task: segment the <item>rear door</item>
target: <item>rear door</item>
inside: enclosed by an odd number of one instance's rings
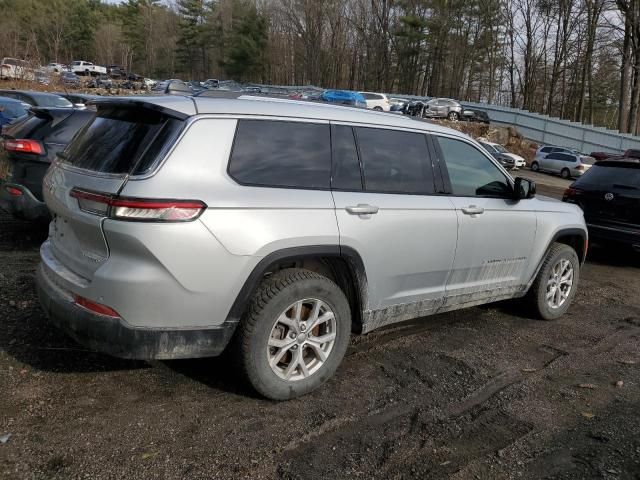
[[[453,205],[447,197],[436,194],[438,189],[434,181],[434,169],[426,135],[421,132],[333,124],[332,129],[333,159],[332,189],[340,234],[341,247],[349,247],[360,253],[366,270],[368,286],[368,313],[365,320],[367,330],[395,321],[433,313],[442,303],[456,247],[457,221]]]
[[[163,153],[167,145],[171,143],[182,122],[178,119],[158,111],[135,107],[120,106],[116,108],[106,105],[99,108],[97,114],[81,131],[77,137],[48,171],[43,183],[44,198],[52,214],[49,235],[54,255],[67,267],[79,275],[89,279],[97,268],[108,258],[109,250],[103,235],[102,226],[104,215],[88,214],[86,210],[95,207],[95,212],[102,213],[100,204],[92,205],[90,199],[92,193],[104,195],[117,195],[125,183],[129,174],[145,172]],[[82,211],[79,202],[84,202]]]

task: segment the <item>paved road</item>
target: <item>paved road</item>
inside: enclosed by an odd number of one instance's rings
[[[537,192],[540,194],[557,198],[561,198],[564,191],[574,180],[567,180],[563,179],[559,176],[544,173],[534,172],[527,168],[522,170],[512,171],[511,173],[513,177],[520,176],[530,179],[536,182]]]

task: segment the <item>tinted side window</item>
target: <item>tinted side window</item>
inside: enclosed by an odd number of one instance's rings
[[[464,196],[479,196],[504,197],[511,195],[511,188],[506,178],[498,168],[484,155],[478,149],[463,141],[440,137],[436,137],[442,153],[448,172],[453,194]]]
[[[576,161],[576,159],[574,156],[567,154],[560,153],[559,155],[558,153],[558,159],[563,161],[570,162],[572,163]]]
[[[331,185],[333,189],[356,190],[362,190],[362,182],[357,150],[352,127],[339,125],[332,126],[331,138],[332,146],[332,178]]]
[[[560,160],[561,158],[560,159],[561,154],[556,153],[552,153],[548,155],[544,158],[551,160]]]
[[[355,128],[364,175],[365,189],[369,191],[391,193],[429,194],[434,192],[433,171],[428,154],[428,149],[425,135],[418,133],[372,128]]]
[[[308,188],[329,188],[331,171],[330,125],[297,122],[254,120],[239,120],[229,167],[229,174],[240,183],[253,185]]]
[[[553,149],[550,147],[545,147],[540,150],[543,153],[550,153]]]

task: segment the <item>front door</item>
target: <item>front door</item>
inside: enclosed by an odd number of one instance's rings
[[[433,313],[443,304],[446,285],[455,254],[457,230],[457,216],[448,196],[435,195],[433,168],[428,150],[426,135],[422,132],[332,125],[333,162],[332,188],[342,247],[349,247],[360,253],[366,270],[368,296],[365,300],[363,320],[365,332],[386,324]]]
[[[458,236],[456,253],[451,274],[447,284],[445,310],[509,297],[520,291],[529,279],[525,277],[536,234],[536,214],[529,200],[513,201],[511,181],[503,171],[486,155],[472,143],[459,139],[441,136],[435,137],[439,155],[446,166],[443,173],[448,178],[450,197],[455,207],[458,220]]]

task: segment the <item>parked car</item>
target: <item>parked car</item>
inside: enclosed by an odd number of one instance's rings
[[[533,181],[511,177],[479,144],[458,131],[398,116],[290,100],[157,97],[98,101],[98,115],[66,149],[61,161],[52,165],[44,180],[44,200],[53,213],[50,238],[43,244],[37,282],[41,306],[53,323],[90,348],[127,358],[180,358],[218,355],[228,347],[249,382],[265,397],[282,400],[309,393],[331,377],[343,358],[352,331],[366,333],[388,324],[464,307],[527,295],[536,315],[548,320],[560,317],[573,301],[587,247],[587,230],[579,207],[536,196]],[[438,151],[439,162],[432,161],[431,152]]]
[[[385,94],[369,92],[358,92],[364,97],[366,104],[366,108],[378,111],[390,111],[390,103],[388,98]]]
[[[218,79],[207,79],[201,84],[206,88],[210,89],[214,88],[218,88],[220,83]]]
[[[9,79],[34,80],[35,78],[34,70],[29,62],[27,61],[9,57],[4,57],[0,62],[0,79]]]
[[[410,103],[410,100],[401,98],[394,98],[389,98],[390,108],[389,112],[400,113],[405,113],[407,105]]]
[[[44,85],[48,85],[50,82],[51,78],[49,73],[45,70],[46,71],[40,70],[35,70],[34,73],[34,77],[37,82]]]
[[[423,112],[423,116],[427,118],[445,118],[453,121],[462,119],[462,107],[460,103],[455,100],[444,98],[435,98],[426,102]]]
[[[120,66],[116,65],[108,65],[106,68],[107,74],[110,77],[116,79],[126,78],[127,74],[124,68]]]
[[[191,95],[194,93],[189,86],[184,82],[180,80],[176,79],[172,79],[159,82],[152,88],[152,92],[157,93],[172,95]]]
[[[143,78],[142,82],[144,87],[149,88],[153,88],[158,82],[152,79],[148,78]]]
[[[488,124],[490,124],[490,118],[486,111],[476,109],[472,109],[467,107],[463,107],[462,115],[462,119],[467,121]]]
[[[188,85],[192,92],[199,92],[205,90],[206,90],[206,88],[202,86],[200,82],[198,81],[192,80],[185,83]]]
[[[13,124],[3,130],[0,152],[0,171],[5,176],[0,179],[0,206],[17,218],[38,221],[50,219],[49,212],[43,200],[42,183],[47,168],[56,158],[56,154],[62,151],[77,132],[95,113],[88,110],[76,110],[65,108],[41,108],[33,107],[29,117],[24,121]]]
[[[511,169],[518,169],[526,166],[526,161],[521,156],[511,153],[503,146],[496,143],[485,141],[480,141],[480,144],[506,168]]]
[[[80,77],[76,74],[69,71],[65,71],[60,74],[60,79],[62,83],[66,86],[77,88],[80,86]]]
[[[82,61],[73,61],[70,66],[70,70],[74,73],[81,75],[97,75],[102,74],[106,75],[107,71],[106,67],[98,66],[90,62]]]
[[[535,172],[540,171],[559,174],[565,179],[569,179],[573,177],[578,177],[582,175],[590,168],[594,161],[591,157],[584,156],[579,154],[559,153],[553,153],[548,154],[542,158],[538,157],[531,162],[531,170]]]
[[[3,97],[13,98],[38,107],[50,107],[71,108],[74,106],[68,100],[58,95],[49,93],[24,90],[0,90],[0,96]]]
[[[28,114],[28,111],[31,105],[21,101],[5,97],[0,97],[0,127],[7,125],[16,119],[24,116]]]
[[[640,149],[627,149],[620,155],[614,154],[607,152],[593,152],[589,155],[596,160],[614,159],[635,158],[640,159]]]
[[[64,64],[53,62],[52,62],[47,65],[46,70],[50,73],[60,73],[68,71],[68,66]]]
[[[363,108],[367,108],[366,100],[360,93],[356,92],[341,90],[327,90],[322,93],[321,99],[326,102],[359,107]]]
[[[624,158],[626,159],[598,161],[582,176],[575,181],[564,193],[563,201],[577,204],[583,210],[590,237],[596,241],[611,241],[630,245],[638,251],[640,247],[640,160],[636,158]]]
[[[577,150],[572,148],[547,145],[544,145],[539,147],[536,151],[535,155],[534,160],[539,160],[543,158],[547,155],[551,153],[565,153],[573,155],[578,155],[582,156],[583,154]]]
[[[109,76],[105,74],[100,74],[95,76],[85,85],[89,88],[104,88],[109,89],[114,86],[113,80]]]

